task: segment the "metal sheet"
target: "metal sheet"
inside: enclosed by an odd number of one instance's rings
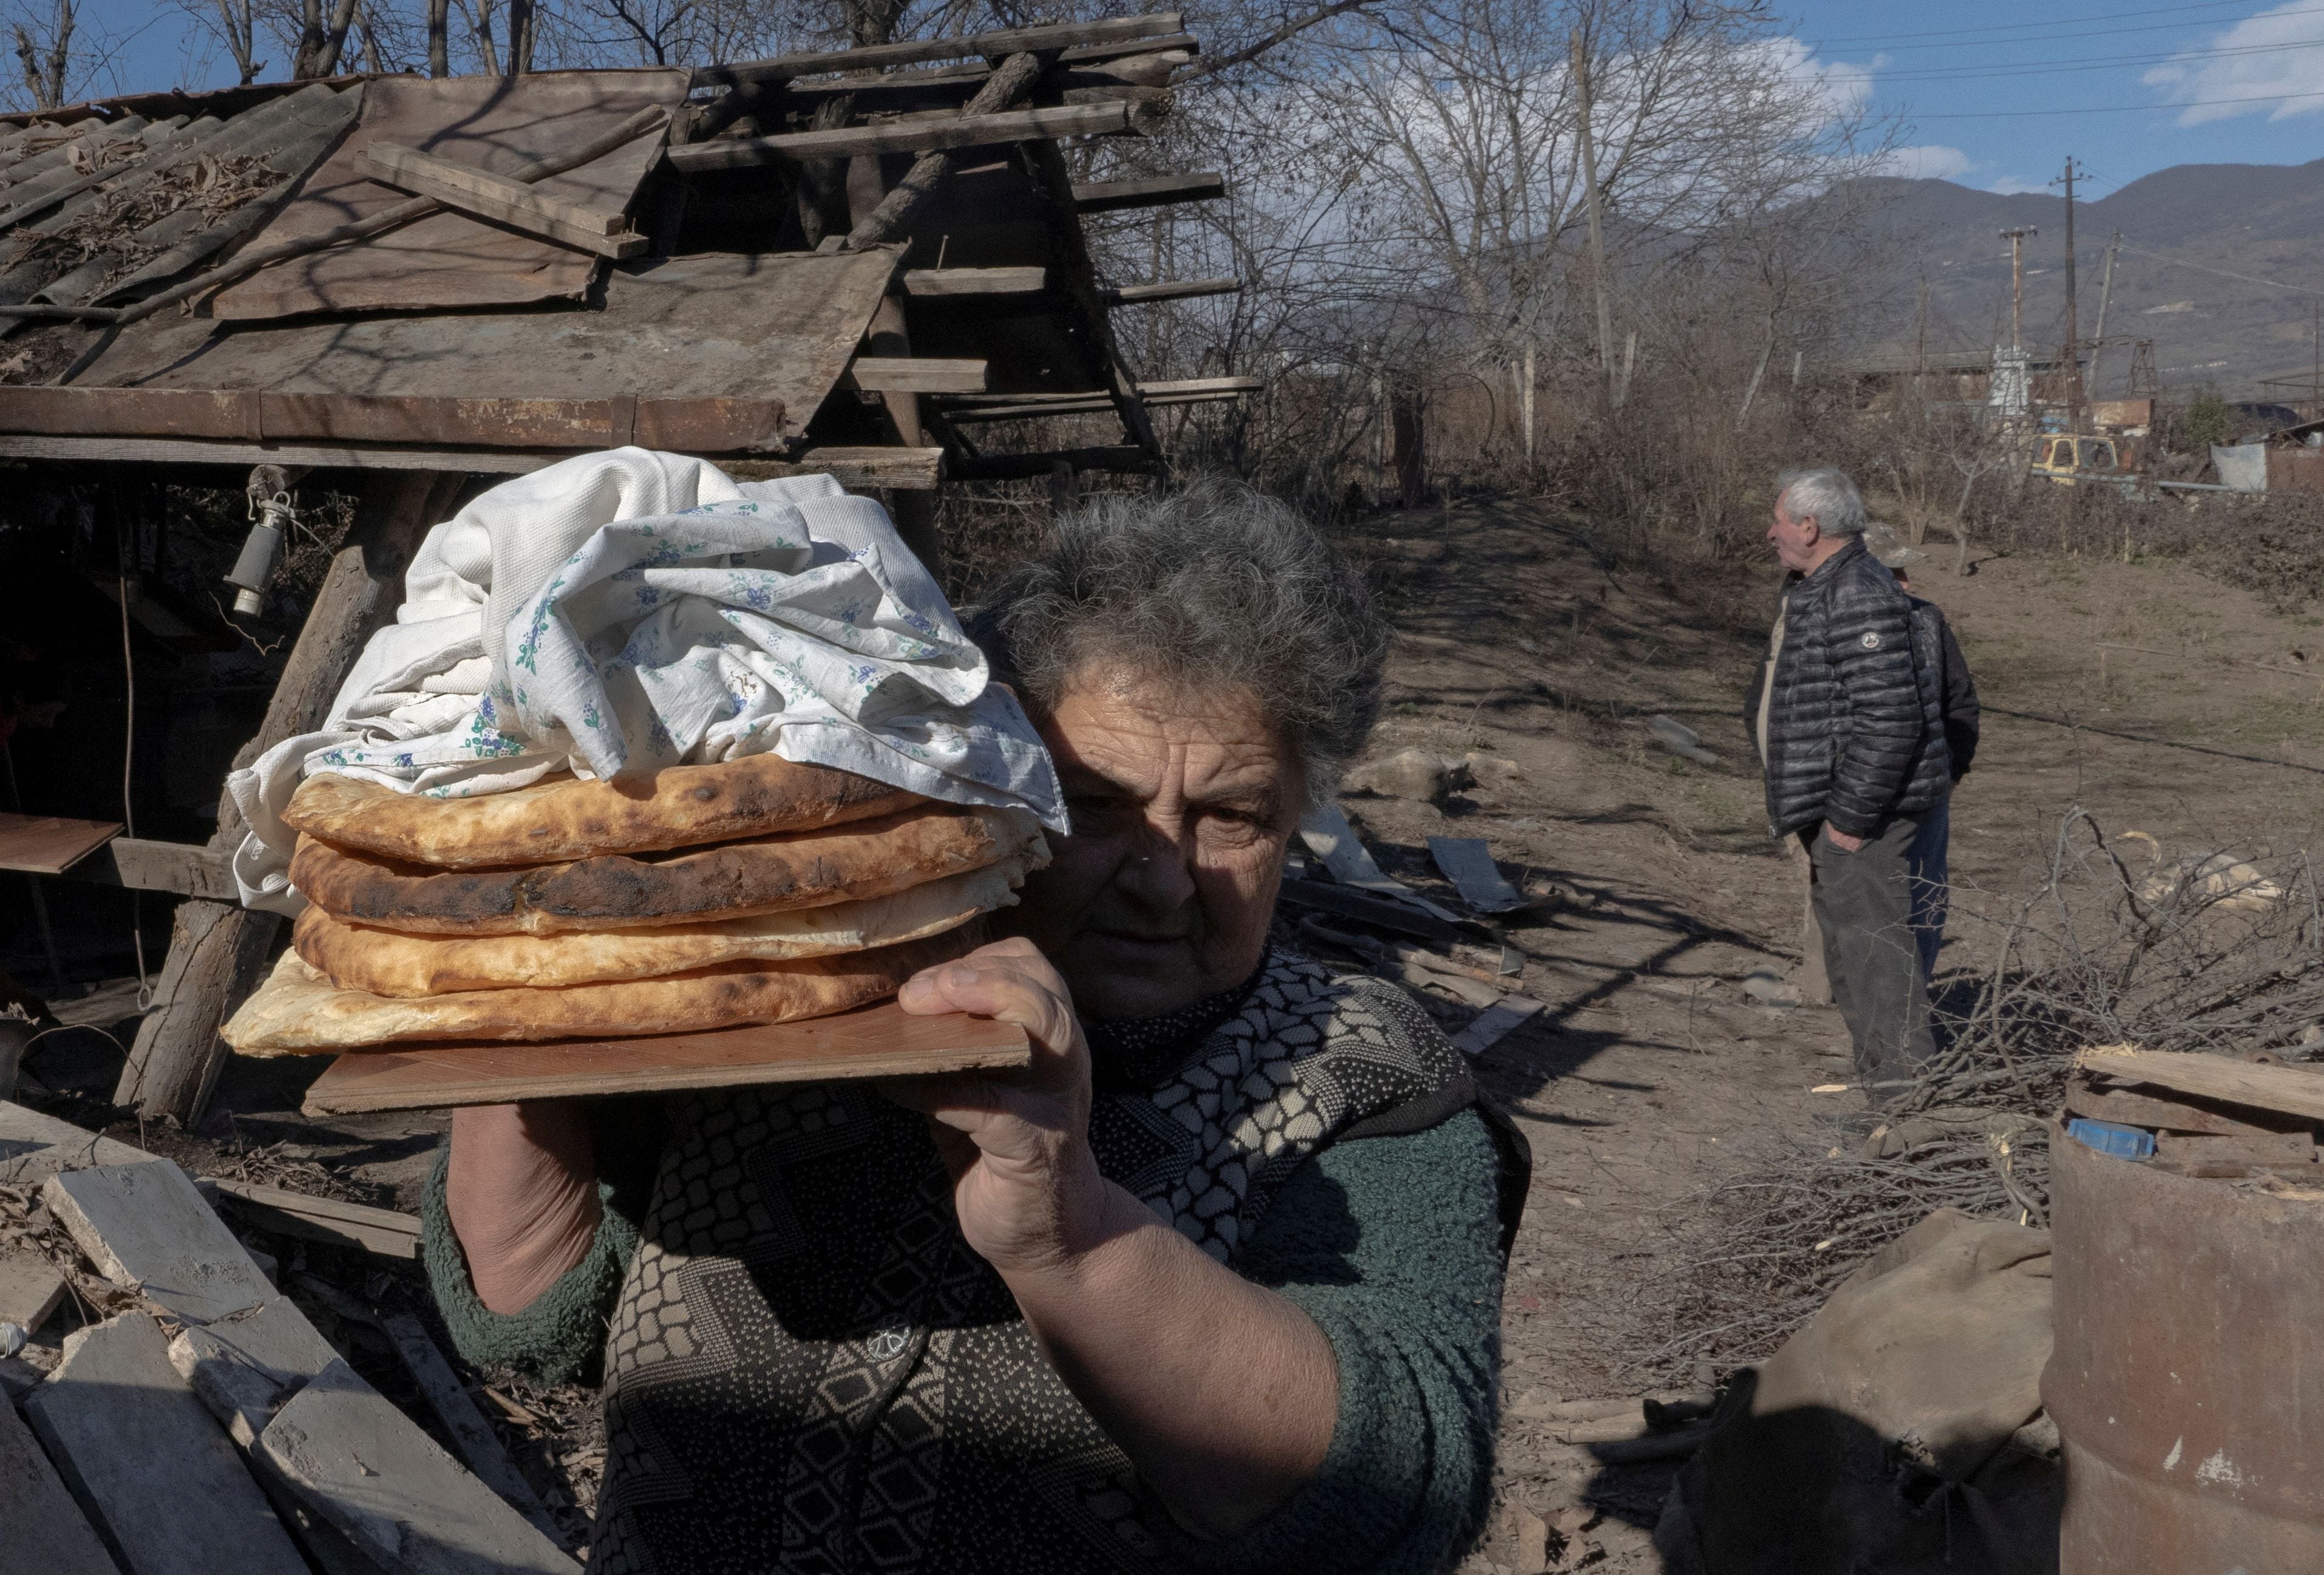
[[[682,69],[533,74],[512,78],[381,78],[367,83],[358,124],[254,243],[263,245],[352,223],[410,197],[358,173],[360,153],[374,141],[392,142],[493,172],[506,173],[605,132],[650,105],[671,109],[684,98],[687,76]],[[219,320],[249,321],[331,310],[413,310],[580,299],[594,281],[598,258],[453,213],[422,219],[380,236],[284,262],[227,288],[212,299],[211,311]],[[626,210],[659,152],[660,142],[648,136],[586,166],[540,183],[544,194],[596,207]]]
[[[2304,1185],[2283,1197],[2247,1184],[2190,1177],[2096,1153],[2052,1126],[2050,1138],[2054,1238],[2054,1349],[2042,1382],[2043,1400],[2064,1439],[2069,1484],[2061,1548],[2061,1575],[2215,1575],[2223,1570],[2324,1570],[2324,1190]]]
[[[897,247],[844,253],[709,254],[617,264],[607,281],[604,309],[386,318],[229,327],[165,313],[135,326],[71,388],[0,388],[0,431],[137,434],[179,438],[308,438],[512,447],[588,447],[631,440],[688,451],[780,451],[796,439],[852,358],[901,253]],[[107,390],[173,391],[173,398],[105,398]]]

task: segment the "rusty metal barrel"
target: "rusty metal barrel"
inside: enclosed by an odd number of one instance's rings
[[[2051,1153],[2054,1252],[2054,1349],[2042,1382],[2043,1399],[2063,1440],[2067,1487],[2060,1575],[2309,1575],[2324,1570],[2324,1189],[2267,1187],[2175,1174],[2096,1152],[2052,1126]]]

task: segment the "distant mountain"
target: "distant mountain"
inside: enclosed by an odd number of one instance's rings
[[[2302,165],[2187,164],[2158,171],[2076,207],[2080,332],[2095,333],[2108,240],[2118,230],[2126,242],[2116,262],[2107,333],[2151,337],[2164,391],[2182,395],[2209,381],[2233,397],[2255,397],[2262,377],[2310,375],[2313,360],[2313,312],[2324,296],[2297,293],[2257,280],[2324,291],[2324,159]],[[2030,347],[2052,354],[2064,339],[2064,204],[2060,195],[1996,195],[1940,180],[1881,178],[1858,184],[1897,247],[1898,267],[1879,318],[1878,352],[1910,351],[1915,337],[1915,287],[1930,283],[1928,343],[1933,352],[1987,347],[2009,336],[2009,247],[1997,232],[2024,226],[2040,229],[2026,244],[2025,326]],[[2097,397],[2118,393],[2130,367],[2130,352],[2115,347],[2099,363]],[[2249,277],[2237,279],[2176,265],[2149,252]]]

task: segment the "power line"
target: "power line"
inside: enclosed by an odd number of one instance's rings
[[[2297,100],[2324,98],[2324,92],[2273,94],[2245,97],[2192,100],[2131,106],[2098,106],[1997,112],[1958,112],[1909,115],[1914,121],[2031,117],[2076,115],[2147,112],[2225,105],[2277,103]]]
[[[2324,289],[2295,285],[2241,273],[2145,249],[2125,241],[2120,244],[2122,250],[2181,267],[2292,292],[2324,297]]]
[[[2083,42],[2094,36],[2116,36],[2124,34],[2183,31],[2189,23],[2176,23],[2045,33],[2006,39],[1975,39],[1955,43],[1897,44],[1886,52],[1928,50],[1956,50],[2054,42]],[[2324,7],[2305,7],[2295,11],[2281,11],[2271,14],[2269,19],[2324,14]],[[1828,43],[1848,41],[1829,40],[1816,41],[1812,47],[1821,48]],[[2052,23],[2028,23],[2034,26]]]
[[[1826,71],[1828,78],[1841,80],[1884,81],[1960,79],[2062,74],[2100,70],[2111,71],[2126,65],[2181,62],[2198,63],[2257,54],[2276,54],[2292,51],[2324,47],[2324,39],[2209,51],[2192,51],[2090,58],[2074,64],[2060,65],[2010,64],[1963,66],[1892,71],[1874,65],[1862,68],[1835,67]]]
[[[1881,42],[1912,39],[1964,37],[1978,33],[2012,32],[2091,22],[2112,22],[2122,17],[2181,14],[2201,11],[2246,10],[2250,0],[2211,0],[2207,4],[2169,6],[2133,11],[2120,11],[2072,17],[2050,17],[2042,21],[1959,30],[1941,30],[1869,35],[1850,35],[1828,40],[1824,42]]]

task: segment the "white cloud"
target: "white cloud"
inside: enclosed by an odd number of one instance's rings
[[[1960,149],[1944,145],[1920,145],[1893,149],[1885,158],[1878,173],[1906,179],[1952,180],[1974,168],[1971,159]]]
[[[1811,88],[1828,121],[1837,122],[1861,115],[1872,96],[1874,72],[1888,64],[1886,56],[1877,55],[1862,65],[1818,60],[1812,46],[1793,36],[1767,39],[1750,46],[1793,80]]]
[[[2264,112],[2271,121],[2324,111],[2324,49],[2314,48],[2319,38],[2314,0],[2292,0],[2287,4],[2257,13],[2209,40],[2207,51],[2244,51],[2240,53],[2186,53],[2144,74],[2143,82],[2162,91],[2166,104],[2184,105],[2176,123],[2182,127]],[[2242,103],[2197,102],[2213,100],[2257,100]]]
[[[2006,176],[1990,183],[1986,189],[1996,194],[2012,195],[2046,192],[2049,189],[2048,181],[2039,179],[2030,179],[2014,176]]]

